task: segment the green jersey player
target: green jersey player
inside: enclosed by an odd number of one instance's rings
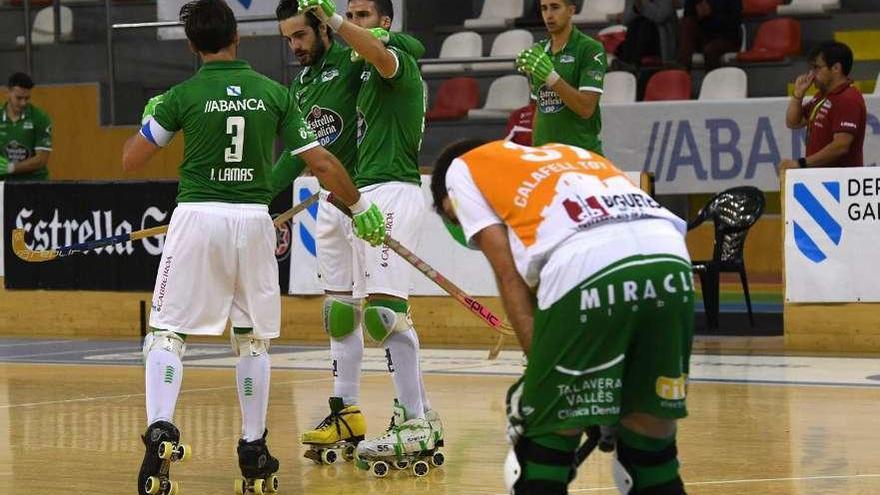
[[[571,22],[576,8],[575,0],[540,0],[541,13],[549,33],[549,38],[520,53],[516,63],[518,69],[531,77],[532,97],[537,104],[533,135],[533,146],[540,146],[551,142],[568,144],[581,147],[601,154],[601,114],[598,103],[603,90],[603,83],[607,65],[604,47],[600,43],[579,31]]]
[[[336,158],[319,145],[286,88],[253,71],[245,62],[236,59],[238,36],[234,15],[224,0],[197,0],[182,6],[180,14],[190,46],[205,63],[196,75],[148,103],[140,132],[128,140],[123,151],[123,166],[127,171],[141,167],[180,130],[185,136],[184,160],[180,167],[179,204],[173,213],[158,271],[150,318],[151,333],[145,338],[147,429],[143,437],[146,450],[138,481],[139,494],[169,491],[167,463],[185,457],[186,449],[178,444],[180,435],[172,420],[180,388],[185,335],[221,335],[231,319],[233,350],[239,358],[235,371],[243,419],[242,436],[238,443],[238,456],[245,489],[259,492],[257,485],[277,483],[278,462],[266,447],[266,418],[270,376],[269,340],[280,335],[280,304],[275,253],[275,231],[266,206],[271,198],[270,175],[274,135],[281,135],[289,153],[299,154],[324,184],[355,211],[355,234],[374,244],[381,244],[386,228],[379,208],[365,202]]]
[[[386,211],[386,224],[390,235],[412,249],[416,246],[424,213],[424,201],[420,187],[418,157],[424,125],[425,93],[417,61],[412,55],[394,46],[387,47],[368,30],[377,27],[389,29],[394,15],[391,0],[349,0],[347,12],[348,22],[336,12],[333,0],[298,0],[299,8],[311,10],[363,57],[365,64],[361,77],[362,84],[357,98],[358,126],[358,162],[355,182],[363,193]],[[361,442],[356,450],[359,458],[368,462],[397,454],[410,458],[424,452],[432,451],[442,443],[442,427],[436,412],[432,411],[423,387],[418,358],[418,339],[414,330],[408,304],[411,269],[404,260],[386,248],[376,249],[357,242],[357,258],[362,261],[363,289],[355,285],[355,297],[361,290],[368,298],[363,314],[363,325],[369,338],[384,345],[399,402],[395,409],[394,426],[382,437]]]
[[[52,149],[51,120],[47,113],[29,102],[34,82],[26,73],[15,73],[9,78],[7,100],[0,115],[0,181],[25,180],[45,180],[49,178],[48,161]]]
[[[329,335],[334,383],[330,404],[330,414],[317,427],[302,434],[302,442],[310,446],[305,456],[319,462],[335,458],[330,452],[351,448],[366,434],[366,422],[358,405],[363,351],[363,335],[360,323],[363,299],[353,297],[355,265],[350,220],[332,204],[324,200],[319,204],[316,231],[318,273],[325,293],[322,315],[325,331]],[[296,0],[282,0],[276,10],[280,31],[297,60],[305,67],[294,80],[290,90],[320,142],[338,157],[354,178],[357,165],[357,101],[365,61],[351,49],[334,40],[331,31],[311,13],[299,10]],[[402,33],[391,33],[381,28],[374,28],[370,32],[379,39],[417,57],[424,53],[424,46],[416,39]],[[286,187],[293,177],[287,174],[302,171],[301,159],[287,155],[281,159],[295,161],[292,167],[277,165],[273,171],[273,181],[279,190]]]

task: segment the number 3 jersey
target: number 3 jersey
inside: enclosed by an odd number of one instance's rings
[[[447,171],[446,186],[456,214],[469,243],[478,232],[494,224],[506,224],[513,256],[518,270],[530,287],[537,287],[539,280],[543,283],[542,270],[554,254],[566,250],[571,254],[582,251],[567,249],[575,244],[601,246],[603,250],[577,262],[584,276],[597,272],[631,251],[632,246],[624,246],[632,237],[605,226],[625,225],[638,220],[654,220],[639,224],[637,230],[657,227],[670,237],[671,251],[687,259],[682,240],[686,229],[685,222],[662,206],[635,185],[608,160],[601,156],[573,146],[553,144],[532,148],[505,141],[496,141],[472,150],[456,159]],[[572,287],[557,287],[546,298],[547,305]],[[583,277],[573,276],[574,284],[581,282]],[[539,305],[543,307],[542,294],[539,287]],[[613,231],[615,238],[608,238]],[[567,263],[570,259],[558,260]]]
[[[182,130],[184,135],[184,159],[179,168],[180,179],[177,202],[211,202],[268,204],[271,200],[270,174],[273,163],[274,141],[279,134],[283,139],[286,153],[299,154],[319,145],[288,89],[255,71],[244,61],[207,62],[193,77],[171,88],[156,107],[154,117],[144,124],[140,132],[145,138],[160,146],[167,145],[175,133]]]

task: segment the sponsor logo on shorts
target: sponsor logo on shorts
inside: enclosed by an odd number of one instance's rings
[[[567,198],[562,201],[562,205],[571,219],[576,223],[580,223],[589,219],[601,218],[609,215],[607,210],[600,204],[599,199],[595,196],[591,196],[586,198]]]
[[[383,244],[381,250],[381,259],[380,266],[383,268],[387,268],[389,265],[388,261],[390,260],[391,255],[391,251],[387,244]],[[385,221],[386,235],[390,236],[393,228],[394,220],[394,212],[387,212]]]
[[[655,388],[657,396],[666,400],[672,401],[685,400],[687,393],[687,375],[683,375],[677,378],[673,378],[662,376],[658,377],[655,384]]]
[[[557,385],[557,391],[563,405],[557,412],[557,418],[561,420],[583,417],[618,414],[620,410],[619,406],[615,405],[615,397],[619,395],[622,385],[621,378],[591,377],[564,384]]]
[[[157,312],[161,312],[164,302],[166,294],[167,285],[173,261],[173,256],[168,256],[165,260],[162,270],[157,297],[152,306],[152,309]]]
[[[694,285],[692,272],[682,272],[675,273],[669,273],[661,280],[655,281],[648,279],[642,281],[628,280],[618,283],[608,284],[601,291],[599,287],[581,288],[580,311],[585,311],[613,306],[618,303],[636,303],[656,300],[658,307],[662,307],[663,301],[677,294],[684,294],[686,298],[693,290]]]

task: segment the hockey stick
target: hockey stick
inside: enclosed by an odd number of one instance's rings
[[[408,262],[415,268],[443,289],[473,314],[481,319],[495,331],[502,335],[514,335],[512,327],[475,299],[469,295],[415,254],[392,237],[386,236],[384,244]],[[328,200],[347,215],[351,216],[350,210],[331,195]],[[490,359],[494,359],[500,349],[496,350],[497,345],[490,351]]]
[[[25,229],[14,229],[11,234],[11,242],[13,251],[17,257],[27,262],[44,262],[104,247],[164,234],[168,231],[168,224],[86,242],[60,247],[56,249],[42,250],[33,250],[27,247],[25,240]],[[320,194],[316,193],[280,215],[274,219],[274,224],[278,226],[286,222],[296,215],[316,202]]]

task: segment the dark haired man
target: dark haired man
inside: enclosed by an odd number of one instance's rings
[[[393,46],[387,47],[370,32],[375,28],[390,29],[394,14],[391,0],[349,0],[347,12],[348,22],[336,12],[333,0],[298,0],[300,9],[311,11],[335,31],[365,62],[357,101],[358,123],[358,158],[356,183],[365,196],[379,205],[385,212],[389,234],[408,247],[417,246],[425,206],[421,191],[418,157],[424,127],[425,95],[419,67],[413,55]],[[400,404],[395,404],[393,426],[381,437],[360,442],[356,454],[363,459],[393,457],[397,451],[406,456],[431,450],[442,443],[442,428],[439,418],[431,408],[422,382],[419,360],[419,342],[413,324],[408,303],[411,268],[404,259],[384,248],[371,248],[356,242],[356,258],[362,268],[356,273],[363,285],[355,284],[354,296],[366,295],[367,300],[363,315],[363,326],[370,338],[384,347]]]
[[[450,145],[437,159],[432,178],[433,204],[456,240],[483,252],[494,272],[504,307],[529,361],[524,375],[508,392],[508,433],[513,446],[505,463],[505,484],[512,495],[565,495],[577,469],[580,438],[586,428],[620,423],[612,474],[621,495],[684,495],[676,447],[676,420],[687,415],[685,404],[693,322],[693,288],[690,259],[684,240],[686,224],[630,182],[623,173],[604,157],[574,146],[559,144],[529,147],[506,141],[490,142],[471,140]]]
[[[30,103],[31,91],[35,82],[25,73],[14,73],[9,77],[7,99],[0,117],[0,181],[23,180],[45,180],[49,178],[48,161],[52,149],[51,120],[47,113]]]
[[[849,77],[853,63],[853,54],[850,48],[842,43],[831,41],[819,45],[809,54],[810,71],[795,79],[793,92],[786,115],[786,125],[793,129],[807,127],[806,155],[796,160],[783,160],[781,169],[813,167],[852,167],[863,166],[863,146],[865,135],[867,112],[864,98]],[[819,91],[808,103],[803,103],[805,93],[812,84]]]
[[[574,0],[540,0],[540,9],[549,37],[519,54],[516,63],[517,68],[529,76],[532,90],[532,98],[537,104],[537,112],[534,119],[533,142],[536,147],[553,141],[578,146],[598,153],[602,152],[600,136],[601,126],[601,112],[598,105],[602,92],[607,63],[604,47],[597,41],[584,34],[573,25],[572,21],[576,8]]]
[[[142,129],[125,144],[122,167],[129,171],[143,166],[181,130],[185,136],[184,162],[180,165],[179,191],[157,276],[150,318],[151,333],[144,340],[147,418],[148,426],[143,436],[145,452],[137,486],[141,495],[169,485],[158,454],[164,442],[178,443],[180,434],[172,421],[182,379],[182,360],[186,335],[223,335],[228,319],[232,322],[231,342],[237,361],[236,380],[242,414],[242,437],[238,443],[238,460],[246,485],[242,490],[259,492],[256,485],[274,485],[278,462],[268,451],[266,443],[266,421],[270,378],[269,341],[280,334],[280,302],[275,255],[275,230],[266,206],[273,197],[270,179],[271,159],[275,135],[281,134],[289,153],[300,155],[314,174],[355,212],[354,234],[380,245],[385,233],[383,216],[376,206],[365,202],[336,158],[319,145],[286,88],[258,73],[236,58],[239,39],[233,12],[223,0],[198,0],[185,4],[179,13],[191,48],[204,62],[198,73],[148,104]]]
[[[319,462],[324,449],[356,444],[366,435],[366,422],[359,406],[360,380],[364,345],[362,328],[363,296],[354,297],[355,272],[362,269],[355,263],[350,220],[328,201],[322,201],[319,206],[316,234],[319,275],[325,292],[322,314],[324,329],[329,336],[334,384],[330,403],[330,414],[314,429],[303,432],[300,440],[310,447],[305,456]],[[352,49],[335,41],[329,27],[318,20],[313,13],[300,10],[296,0],[281,0],[276,10],[280,31],[298,61],[305,67],[293,81],[290,91],[322,145],[338,157],[352,177],[357,177],[357,99],[361,87],[364,62]],[[418,40],[402,33],[391,33],[378,26],[370,30],[374,36],[418,59],[424,52],[424,47]],[[273,178],[278,190],[284,189],[305,166],[300,158],[286,155],[280,160],[293,162],[291,167],[279,162],[273,170]]]

